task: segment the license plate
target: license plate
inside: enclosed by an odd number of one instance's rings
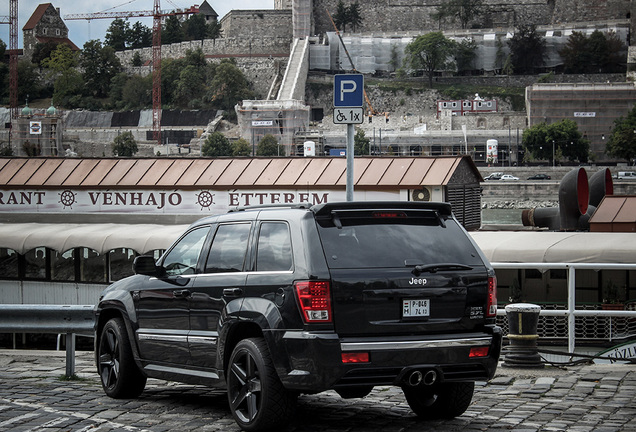
[[[430,314],[430,299],[410,299],[408,300],[403,300],[402,312],[402,316],[406,318],[409,317],[428,317]]]

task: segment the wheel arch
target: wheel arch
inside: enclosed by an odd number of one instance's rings
[[[124,306],[116,303],[109,303],[104,305],[100,305],[99,313],[95,325],[95,343],[94,348],[95,356],[98,356],[98,348],[103,328],[110,319],[121,318],[124,324],[128,336],[135,361],[141,370],[143,370],[139,358],[139,353],[135,336],[135,330],[134,330],[128,314]]]
[[[241,340],[249,338],[258,338],[262,337],[265,341],[269,350],[271,358],[279,376],[289,371],[289,362],[286,354],[281,355],[279,351],[284,349],[284,345],[281,340],[284,332],[283,319],[279,310],[273,302],[262,298],[246,298],[243,302],[241,309],[235,319],[227,323],[221,339],[219,361],[222,361],[221,369],[226,373],[232,352],[236,346]]]

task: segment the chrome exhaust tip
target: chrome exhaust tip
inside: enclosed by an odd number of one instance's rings
[[[436,382],[437,378],[437,372],[434,370],[430,370],[425,373],[425,374],[423,378],[423,383],[428,386],[433,384]]]
[[[414,387],[418,385],[422,382],[423,378],[423,374],[419,371],[414,371],[408,376],[407,381],[408,385]]]

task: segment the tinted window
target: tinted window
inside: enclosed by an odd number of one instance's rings
[[[422,265],[438,263],[456,263],[470,265],[478,265],[482,263],[474,247],[460,226],[453,220],[446,220],[442,227],[436,219],[427,218],[409,217],[410,218],[372,221],[367,219],[361,220],[341,219],[342,228],[338,228],[331,223],[321,223],[319,230],[328,265],[332,268],[357,268],[402,267],[406,265]]]
[[[205,269],[205,273],[226,272],[235,272],[242,271],[244,264],[248,243],[249,234],[251,225],[247,223],[239,224],[227,224],[219,226],[215,235],[206,264]]]
[[[258,242],[257,255],[257,271],[286,271],[292,269],[291,240],[287,224],[267,222],[262,224],[260,229]]]
[[[166,256],[163,261],[163,265],[168,275],[192,274],[196,272],[196,267],[209,227],[203,227],[190,232],[178,242],[170,252]]]

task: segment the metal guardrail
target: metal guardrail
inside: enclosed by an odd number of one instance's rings
[[[17,304],[1,304],[0,309],[0,333],[39,333],[66,334],[66,377],[72,377],[75,373],[75,334],[81,334],[92,335],[94,331],[94,305],[39,305]]]
[[[492,262],[491,264],[495,270],[500,269],[531,269],[542,270],[563,269],[568,270],[567,276],[568,290],[568,298],[567,309],[561,310],[540,310],[540,316],[563,317],[567,317],[568,323],[568,352],[573,353],[575,348],[575,321],[577,317],[625,317],[636,318],[636,311],[596,310],[586,310],[576,309],[576,269],[601,270],[636,270],[636,264],[587,263],[514,263]],[[499,309],[497,314],[505,316],[505,310]]]

